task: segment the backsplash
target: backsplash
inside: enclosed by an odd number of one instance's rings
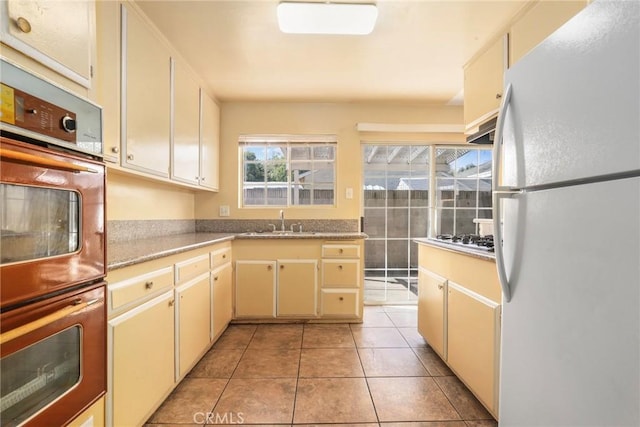
[[[272,219],[267,220],[257,219],[223,219],[219,220],[119,220],[107,221],[108,243],[114,243],[133,240],[199,232],[218,233],[239,233],[270,230],[273,228],[268,224],[274,224],[280,230],[280,221]],[[300,230],[298,224],[302,225],[303,231],[326,232],[359,232],[359,220],[338,220],[290,219],[285,221],[285,227],[288,231],[293,223],[296,231]]]
[[[279,219],[271,219],[267,220],[257,219],[225,219],[223,220],[196,220],[196,232],[205,232],[236,233],[268,231],[273,228],[268,224],[274,224],[278,230],[282,227]],[[290,230],[290,226],[295,224],[295,231],[299,230],[298,224],[301,224],[303,231],[326,232],[359,232],[359,220],[326,220],[304,219],[285,219],[285,229]]]

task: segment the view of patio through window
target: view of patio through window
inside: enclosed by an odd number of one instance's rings
[[[418,245],[411,240],[415,238],[434,237],[438,234],[477,234],[478,226],[473,220],[477,218],[491,218],[491,147],[475,146],[382,145],[364,144],[362,149],[363,175],[363,199],[364,231],[369,237],[365,242],[365,302],[372,304],[414,304],[417,300]]]

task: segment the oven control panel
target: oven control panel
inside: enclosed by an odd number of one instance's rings
[[[29,142],[36,140],[41,145],[45,144],[51,148],[62,148],[91,155],[95,158],[103,158],[103,135],[102,108],[91,101],[76,94],[10,61],[0,58],[0,132],[17,139]]]
[[[1,121],[35,133],[55,138],[71,143],[76,144],[76,114],[66,110],[46,101],[4,84],[0,84],[1,103],[0,116]]]

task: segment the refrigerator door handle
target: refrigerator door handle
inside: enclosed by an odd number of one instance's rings
[[[510,197],[520,192],[509,188],[500,186],[499,182],[501,179],[502,167],[501,150],[506,111],[509,105],[512,91],[512,87],[510,83],[506,89],[500,107],[497,120],[495,137],[493,149],[492,186],[492,200],[496,264],[499,280],[502,290],[504,302],[509,302],[511,298],[511,294],[510,287],[504,265],[504,256],[502,244],[501,203],[501,199]]]

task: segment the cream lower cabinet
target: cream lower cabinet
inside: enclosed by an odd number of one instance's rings
[[[235,300],[235,316],[240,318],[245,317],[253,317],[270,318],[275,317],[276,313],[275,306],[276,284],[276,261],[262,261],[242,260],[236,261]]]
[[[361,272],[361,262],[360,258],[361,248],[360,244],[344,243],[325,243],[322,248],[322,278],[321,301],[321,316],[328,318],[349,318],[360,319],[362,315],[362,296],[363,278]]]
[[[442,249],[426,244],[419,244],[418,307],[418,331],[460,379],[496,418],[498,413],[500,334],[501,293],[494,261],[489,259],[483,259],[457,252]]]
[[[443,359],[447,359],[446,329],[447,330],[445,311],[447,306],[447,279],[423,268],[419,268],[418,273],[418,331],[426,340],[429,344]]]
[[[216,339],[226,328],[233,317],[232,275],[232,266],[230,262],[222,266],[211,272],[212,282],[212,290],[213,300],[212,313],[211,336],[212,340]]]
[[[172,289],[119,316],[108,321],[109,361],[109,382],[108,386],[110,399],[107,412],[107,426],[129,426],[142,425],[155,409],[174,387],[174,324],[175,320],[174,301],[174,293]]]
[[[454,372],[462,378],[484,404],[491,408],[497,408],[498,398],[500,319],[500,305],[453,282],[449,282],[448,286],[447,317],[448,326],[447,343],[448,349],[447,362]]]
[[[317,316],[317,274],[318,264],[317,260],[277,260],[278,269],[277,286],[277,316]]]
[[[211,333],[211,295],[210,276],[208,271],[175,289],[176,309],[176,346],[177,350],[176,355],[177,360],[176,367],[176,382],[184,377],[206,351],[210,345]]]

